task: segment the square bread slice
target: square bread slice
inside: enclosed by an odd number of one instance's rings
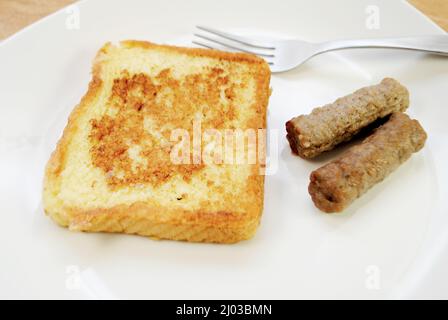
[[[201,242],[232,243],[252,237],[259,224],[263,206],[264,188],[264,155],[254,162],[218,161],[198,161],[196,150],[188,145],[190,136],[184,141],[192,154],[182,157],[187,162],[173,162],[172,154],[177,142],[172,139],[173,130],[180,129],[195,136],[194,123],[200,123],[202,132],[206,129],[216,129],[219,133],[250,129],[259,131],[266,128],[266,112],[269,95],[270,70],[265,61],[253,55],[221,52],[213,50],[177,47],[138,41],[123,41],[117,45],[107,44],[101,48],[95,59],[88,91],[73,111],[62,136],[46,167],[43,195],[44,211],[59,224],[72,230],[94,232],[119,232],[147,236],[157,239],[168,239]],[[202,142],[199,147],[217,149],[220,144]]]

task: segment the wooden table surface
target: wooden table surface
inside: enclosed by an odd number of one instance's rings
[[[26,26],[51,13],[76,1],[73,0],[0,0],[0,40],[4,39],[8,37]],[[435,22],[448,32],[448,0],[407,0],[424,13]]]

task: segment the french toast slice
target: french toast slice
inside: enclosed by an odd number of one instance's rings
[[[72,112],[62,136],[46,167],[43,192],[44,211],[57,223],[72,230],[94,232],[117,232],[142,235],[158,239],[182,240],[196,242],[232,243],[251,238],[259,225],[263,206],[264,186],[264,155],[254,161],[224,161],[218,156],[217,161],[202,161],[203,149],[219,155],[223,149],[220,144],[200,138],[199,153],[195,141],[195,133],[209,129],[230,133],[236,130],[257,130],[266,128],[266,112],[269,96],[270,70],[265,61],[253,55],[221,52],[213,50],[169,46],[140,41],[124,41],[116,45],[108,43],[100,49],[93,63],[92,76],[88,91]],[[179,145],[179,140],[173,139],[173,133],[180,129],[184,133],[180,151],[190,150],[191,154],[183,155],[181,163],[173,161],[173,152]],[[242,149],[248,151],[248,142]],[[200,131],[194,128],[200,123]]]

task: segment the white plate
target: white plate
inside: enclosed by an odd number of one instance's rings
[[[448,205],[444,198],[448,193],[447,146],[448,140],[446,94],[448,90],[448,59],[414,52],[371,50],[346,51],[316,57],[301,67],[286,73],[273,75],[268,124],[270,128],[279,130],[279,168],[276,174],[266,177],[265,208],[261,225],[254,239],[234,245],[193,244],[169,241],[155,241],[136,236],[74,233],[58,227],[43,214],[41,203],[41,184],[44,166],[62,131],[69,113],[86,91],[92,58],[104,42],[125,39],[147,39],[155,42],[180,43],[187,41],[196,24],[239,30],[257,30],[260,34],[272,33],[315,41],[341,38],[435,34],[443,32],[406,2],[385,0],[305,1],[197,1],[128,1],[85,1],[42,20],[2,43],[0,49],[0,211],[2,215],[0,238],[0,298],[7,298],[383,298],[448,297],[448,283],[444,273],[448,266]],[[342,215],[326,215],[314,208],[307,191],[309,173],[323,163],[305,161],[291,154],[284,135],[284,121],[365,85],[376,83],[386,76],[396,77],[410,89],[412,101],[408,112],[419,120],[429,135],[426,146],[382,183],[371,190]],[[378,11],[379,25],[367,17]]]

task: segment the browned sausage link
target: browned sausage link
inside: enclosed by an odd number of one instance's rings
[[[302,115],[292,119],[286,123],[287,137],[293,152],[304,158],[312,158],[324,152],[332,149],[340,143],[349,140],[362,129],[377,120],[397,111],[405,111],[409,105],[409,95],[408,90],[397,81],[390,78],[384,78],[380,84],[360,89],[353,93],[344,97],[340,98],[333,103],[319,108],[315,108],[309,115]]]
[[[376,130],[360,144],[352,147],[335,160],[312,172],[310,177],[309,192],[316,207],[328,213],[341,211],[375,184],[381,181],[411,156],[411,154],[420,150],[424,145],[427,135],[417,120],[412,120],[405,114],[399,112],[392,114],[387,122]]]

